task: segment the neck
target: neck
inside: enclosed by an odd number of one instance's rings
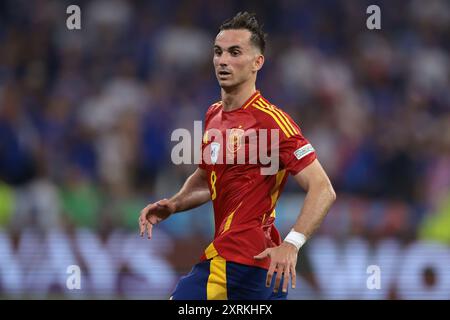
[[[221,88],[222,105],[224,111],[232,111],[237,109],[241,107],[248,98],[256,92],[255,82],[248,85],[242,85],[235,88]]]

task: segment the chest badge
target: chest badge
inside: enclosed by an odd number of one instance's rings
[[[234,128],[230,130],[229,135],[227,141],[227,148],[228,152],[233,153],[237,152],[240,149],[242,145],[242,136],[243,138],[245,131],[242,129],[238,128]]]
[[[216,163],[218,159],[220,148],[220,143],[216,142],[212,142],[210,145],[210,149],[211,161],[212,164],[216,164]]]

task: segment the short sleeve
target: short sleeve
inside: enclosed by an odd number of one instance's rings
[[[283,168],[287,170],[290,174],[295,175],[297,174],[310,164],[316,159],[316,154],[315,150],[308,140],[300,133],[285,139],[280,142],[280,146],[279,150],[280,154],[280,161]]]
[[[304,137],[300,128],[296,122],[286,113],[283,113],[292,130],[292,135],[285,136],[285,134],[281,140],[279,149],[280,155],[280,161],[283,167],[292,175],[296,175],[310,164],[317,158],[315,150],[309,141]]]
[[[263,112],[258,113],[260,123],[260,127],[270,129],[271,132],[274,129],[278,131],[275,146],[271,144],[275,143],[272,141],[274,138],[273,133],[270,134],[271,145],[269,148],[272,150],[277,150],[280,163],[280,168],[285,170],[292,175],[296,175],[316,159],[316,153],[313,147],[307,139],[303,135],[300,128],[294,120],[284,111],[270,104],[266,100],[266,103],[262,103],[254,107],[258,110]]]

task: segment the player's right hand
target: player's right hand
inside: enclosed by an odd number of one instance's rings
[[[166,199],[162,199],[154,203],[151,203],[144,208],[141,212],[138,220],[140,229],[140,234],[142,238],[147,228],[148,239],[151,239],[152,235],[152,229],[154,225],[169,217],[173,213],[175,212],[175,206],[170,200]]]

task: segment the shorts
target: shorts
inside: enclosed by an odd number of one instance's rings
[[[270,287],[266,287],[266,282],[267,270],[259,267],[254,267],[227,261],[220,256],[216,256],[215,258],[198,263],[191,269],[190,273],[180,279],[171,296],[170,300],[287,300],[287,293],[282,292],[283,277],[281,281],[277,294],[273,292],[276,277],[276,273],[274,273]]]

